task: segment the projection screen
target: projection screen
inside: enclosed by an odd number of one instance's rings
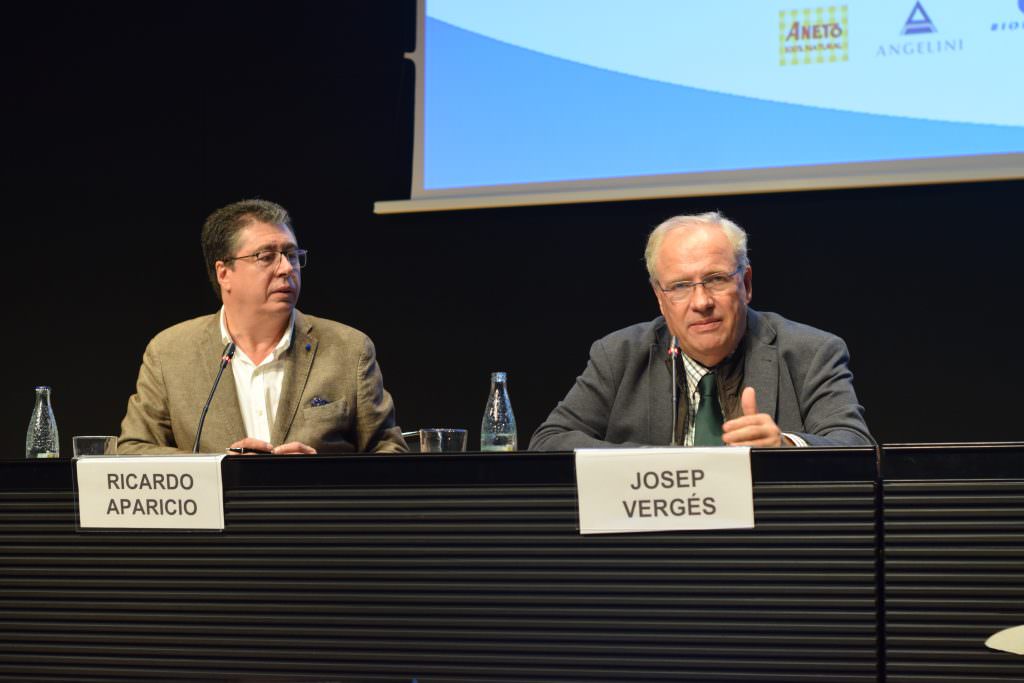
[[[407,55],[416,69],[414,161],[410,199],[376,202],[377,213],[666,197],[1024,178],[1024,89],[1017,83],[1024,60],[1024,0],[850,0],[841,4],[761,0],[420,0],[416,51]]]

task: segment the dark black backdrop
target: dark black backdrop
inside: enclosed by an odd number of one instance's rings
[[[591,340],[609,331],[658,314],[640,258],[646,233],[661,219],[677,213],[721,209],[750,231],[755,306],[837,332],[850,344],[857,387],[875,435],[884,442],[1021,439],[1015,404],[1023,366],[1016,347],[1022,181],[628,202],[375,217],[372,201],[407,196],[410,176],[413,73],[401,54],[413,47],[414,3],[187,3],[135,4],[71,3],[8,11],[2,40],[6,309],[2,428],[4,457],[20,457],[36,384],[51,383],[65,453],[74,433],[116,433],[147,339],[173,322],[216,310],[199,255],[198,230],[207,212],[235,199],[260,195],[290,208],[300,240],[311,252],[300,308],[346,322],[372,335],[402,426],[468,426],[475,441],[491,370],[507,370],[523,443],[583,368]]]

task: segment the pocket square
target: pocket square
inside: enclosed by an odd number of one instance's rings
[[[318,407],[326,405],[331,402],[318,396],[314,396],[310,401],[311,407]]]

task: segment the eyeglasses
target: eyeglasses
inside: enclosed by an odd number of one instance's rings
[[[244,259],[254,259],[255,263],[264,268],[273,268],[277,266],[281,256],[285,257],[293,268],[300,269],[306,267],[308,260],[308,250],[302,249],[289,249],[281,251],[265,249],[252,254],[227,258],[223,259],[224,263],[228,263],[232,261]]]
[[[707,294],[713,295],[725,292],[734,284],[733,277],[743,270],[744,266],[740,265],[733,271],[729,273],[713,273],[696,282],[683,281],[672,283],[667,288],[661,287],[660,283],[656,283],[659,289],[666,294],[668,299],[674,304],[688,300],[698,285],[703,286]]]

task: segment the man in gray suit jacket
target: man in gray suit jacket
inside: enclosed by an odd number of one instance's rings
[[[673,217],[655,228],[648,241],[645,259],[662,317],[615,332],[592,344],[588,365],[566,397],[532,436],[530,450],[569,450],[588,447],[671,445],[789,446],[873,444],[854,390],[846,345],[839,337],[770,313],[761,313],[748,308],[752,290],[752,270],[747,257],[747,236],[741,228],[718,213]]]
[[[224,347],[232,341],[237,348],[213,398],[200,440],[198,452],[222,452],[227,448],[248,452],[296,453],[339,452],[405,452],[391,397],[384,389],[372,342],[363,333],[339,323],[302,314],[295,309],[307,252],[299,248],[287,212],[279,205],[262,200],[246,200],[215,211],[204,224],[202,242],[210,280],[223,305],[220,312],[180,323],[156,335],[145,351],[135,394],[130,398],[118,445],[119,453],[161,453],[191,451],[203,405],[216,376]]]

